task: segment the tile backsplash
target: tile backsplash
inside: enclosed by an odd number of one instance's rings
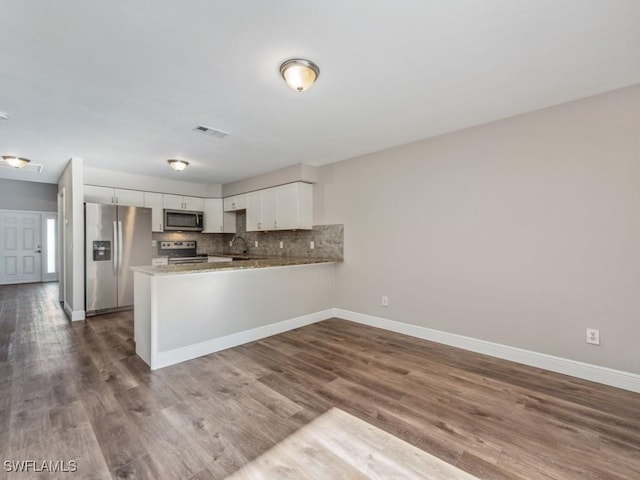
[[[180,232],[152,233],[152,239],[158,241],[196,240],[198,244],[198,253],[242,253],[244,246],[240,239],[235,242],[233,248],[229,247],[229,242],[236,236],[241,236],[246,242],[248,255],[271,256],[282,256],[312,258],[332,258],[343,260],[344,238],[344,228],[342,224],[330,225],[314,225],[312,230],[278,231],[268,232],[246,232],[246,211],[236,212],[236,234],[211,234]],[[311,240],[315,244],[313,249],[309,248]],[[153,247],[153,255],[157,255],[157,248]],[[284,244],[280,249],[280,242]],[[254,246],[257,240],[258,247]]]

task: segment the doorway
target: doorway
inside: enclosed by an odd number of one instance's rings
[[[57,225],[57,213],[0,210],[0,284],[10,284],[58,281],[58,268],[56,239]]]

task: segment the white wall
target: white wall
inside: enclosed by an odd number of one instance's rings
[[[0,209],[57,212],[57,186],[52,184],[5,179],[0,179]]]
[[[73,320],[81,320],[85,318],[84,244],[84,216],[83,193],[83,164],[82,159],[72,157],[59,180],[58,185],[59,192],[65,191],[65,218],[61,219],[62,224],[65,231],[64,260],[60,274],[60,280],[65,283],[60,287],[65,290],[64,307]]]
[[[314,191],[315,224],[345,223],[345,262],[336,268],[336,306],[344,309],[640,374],[640,357],[637,344],[640,334],[640,85],[575,102],[321,167]],[[585,344],[585,328],[600,328],[601,346]],[[389,296],[390,306],[381,307],[381,295]]]
[[[84,184],[138,190],[153,192],[164,193],[212,198],[220,198],[222,195],[222,186],[219,184],[204,184],[140,175],[89,167],[84,167]]]

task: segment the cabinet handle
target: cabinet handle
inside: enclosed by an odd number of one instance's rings
[[[261,222],[258,222],[257,224],[257,228],[260,229],[261,227]]]
[[[119,200],[117,196],[116,195],[115,200],[116,206],[119,202]]]
[[[221,233],[223,231],[223,227],[221,224],[220,229]]]
[[[274,221],[274,228],[277,228],[277,221]]]
[[[114,204],[115,204],[114,198],[112,195],[112,198],[111,203]]]

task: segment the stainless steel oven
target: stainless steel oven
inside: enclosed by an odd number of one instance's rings
[[[203,229],[203,212],[196,211],[174,210],[164,209],[164,231],[190,231],[201,232]]]

